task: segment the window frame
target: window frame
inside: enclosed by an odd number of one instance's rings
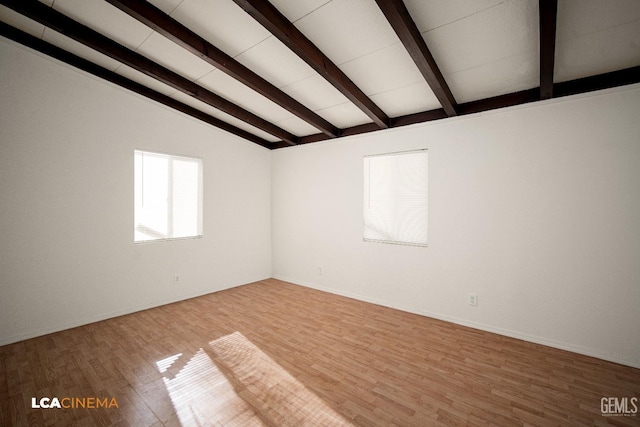
[[[204,238],[204,158],[179,154],[172,154],[164,152],[134,148],[134,223],[133,227],[135,244],[141,244],[179,240],[200,239]],[[137,174],[136,157],[139,153],[143,154],[148,154],[160,157],[166,157],[170,163],[167,174],[167,192],[173,191],[173,186],[175,182],[173,175],[174,161],[195,161],[198,165],[198,188],[196,189],[197,205],[197,217],[196,222],[197,234],[182,236],[171,236],[147,239],[141,240],[137,240],[137,236],[139,224],[137,224],[137,211],[138,205],[137,183],[138,179]],[[167,198],[167,207],[166,220],[169,222],[173,216],[174,200],[173,195]],[[167,228],[173,233],[173,224],[168,223]]]
[[[363,242],[378,243],[405,246],[424,247],[428,247],[429,237],[429,229],[428,225],[429,219],[429,183],[428,148],[420,148],[401,151],[365,155],[363,158],[363,210],[362,214],[363,222]],[[370,201],[371,182],[370,169],[368,169],[368,159],[380,157],[416,154],[423,153],[426,155],[426,166],[425,177],[426,181],[424,187],[426,194],[424,198],[425,207],[424,210],[426,217],[424,221],[424,230],[418,234],[424,234],[424,241],[412,241],[389,238],[390,239],[382,239],[367,237],[367,230],[375,225],[370,219],[367,205]],[[369,177],[365,176],[369,172]]]

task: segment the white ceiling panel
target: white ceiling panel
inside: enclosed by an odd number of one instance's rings
[[[172,17],[229,55],[234,57],[272,35],[231,0],[185,0],[171,13]]]
[[[425,32],[449,24],[505,2],[505,0],[408,0],[404,0],[404,3],[420,32]]]
[[[0,4],[0,21],[10,25],[35,37],[42,38],[44,30],[44,26]]]
[[[537,55],[529,53],[516,55],[496,61],[445,75],[445,79],[458,103],[462,103],[533,88],[539,87],[539,72]]]
[[[403,87],[394,89],[386,92],[375,94],[370,97],[389,117],[396,117],[409,114],[441,108],[441,105],[426,82],[419,82]]]
[[[306,79],[297,82],[282,88],[283,91],[310,109],[314,111],[332,106],[349,102],[347,98],[323,78],[317,74]]]
[[[619,26],[632,23],[640,20],[640,1],[636,0],[559,0],[557,14],[557,40],[560,41],[593,34]]]
[[[165,13],[170,15],[180,4],[184,0],[146,0],[161,10]]]
[[[640,21],[636,21],[592,34],[561,41],[557,45],[554,77],[556,82],[560,82],[640,65]]]
[[[247,50],[235,58],[239,62],[277,87],[282,87],[309,77],[315,74],[314,70],[276,38],[272,36]]]
[[[513,0],[485,10],[423,34],[423,36],[443,74],[461,71],[529,52],[534,52],[538,56],[538,13],[537,2],[531,1]]]
[[[171,97],[185,104],[193,107],[210,115],[226,122],[232,125],[249,132],[266,140],[272,142],[279,141],[279,138],[273,136],[240,120],[217,109],[207,104],[197,100],[181,92],[175,92]]]
[[[46,28],[43,35],[43,40],[51,44],[61,48],[80,57],[103,67],[111,71],[116,70],[121,64],[121,63],[86,46],[70,38],[48,28]]]
[[[457,102],[465,102],[531,88],[539,86],[538,10],[536,1],[513,0],[486,9],[433,30],[425,32],[423,36],[453,93]]]
[[[183,76],[190,80],[196,80],[213,71],[215,67],[189,52],[163,36],[154,31],[140,46],[137,51],[146,57]]]
[[[297,136],[301,136],[320,133],[322,132],[296,116],[292,115],[287,119],[279,121],[273,122],[278,126],[291,133]]]
[[[590,0],[565,0],[558,3],[558,22],[555,69],[554,78],[556,83],[640,65],[640,0],[617,0],[613,2],[606,2]]]
[[[360,110],[353,104],[348,102],[316,111],[321,116],[339,128],[344,128],[372,122],[361,110]]]
[[[370,95],[385,92],[419,82],[424,80],[417,67],[401,43],[397,43],[345,63],[339,67],[365,94]]]
[[[138,71],[126,65],[122,64],[115,70],[116,73],[121,75],[131,80],[141,84],[162,94],[167,95],[171,95],[177,92],[177,90],[161,82]]]
[[[53,7],[71,18],[105,35],[111,39],[133,50],[135,50],[153,32],[148,27],[116,8],[112,6],[103,0],[56,0]]]
[[[258,93],[219,70],[217,70],[201,78],[197,83],[204,87],[251,112],[260,116],[270,121],[277,121],[293,117],[291,113]]]
[[[338,65],[396,43],[398,39],[390,25],[374,1],[368,0],[333,0],[309,14],[295,23],[296,27],[319,47],[322,52]]]
[[[294,1],[286,0],[271,0],[271,4],[275,6],[289,21],[294,22],[318,9],[333,0],[298,0]]]
[[[276,125],[298,136],[303,136],[315,134],[320,133],[320,131],[314,127],[310,125],[304,121],[296,117],[292,117],[274,123],[277,124]]]

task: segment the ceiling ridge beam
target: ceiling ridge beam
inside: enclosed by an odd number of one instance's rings
[[[188,115],[206,123],[269,149],[273,148],[274,144],[249,132],[234,126],[197,109],[156,91],[96,64],[42,40],[0,21],[0,35],[69,65],[73,67],[115,84],[126,89]]]
[[[557,13],[557,0],[539,0],[539,27],[540,81],[540,99],[548,99],[553,97],[554,81],[554,67],[556,39]]]
[[[333,62],[282,14],[266,0],[235,0],[233,1],[263,26],[344,95],[370,118],[380,128],[387,128],[389,124],[389,117],[342,72],[337,65]]]
[[[298,139],[295,135],[254,114],[155,62],[123,46],[92,29],[74,20],[46,5],[36,0],[0,0],[0,3],[46,26],[116,60],[164,83],[178,90],[285,141],[291,145],[295,145]]]
[[[376,0],[376,2],[414,62],[422,75],[429,85],[448,116],[455,116],[458,114],[456,101],[447,83],[420,32],[402,0]]]
[[[339,137],[339,129],[313,111],[243,65],[185,26],[150,3],[136,0],[105,0],[114,6],[138,20],[195,55],[229,75],[272,101],[324,133],[331,137]]]

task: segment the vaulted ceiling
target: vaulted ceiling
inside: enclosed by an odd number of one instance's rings
[[[277,0],[101,0],[0,0],[0,35],[253,142],[272,149],[351,135],[640,82],[640,0]]]

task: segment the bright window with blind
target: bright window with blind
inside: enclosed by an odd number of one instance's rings
[[[134,171],[135,175],[134,184],[135,201],[134,242],[140,242],[184,238],[201,237],[203,228],[202,211],[203,188],[202,179],[202,159],[135,150],[134,154],[135,164]]]
[[[422,246],[427,246],[428,192],[428,163],[427,150],[412,151],[366,156],[364,161],[364,241]]]

